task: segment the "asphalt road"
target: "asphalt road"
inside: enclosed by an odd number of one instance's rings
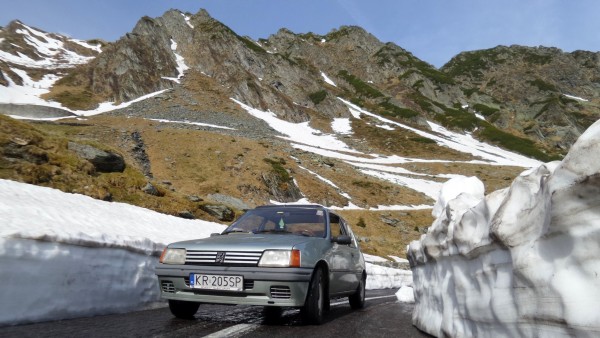
[[[0,327],[0,337],[154,337],[313,337],[430,337],[415,328],[411,323],[412,304],[398,303],[394,295],[396,290],[368,290],[366,306],[360,310],[352,310],[346,300],[332,301],[332,305],[323,324],[318,326],[302,324],[298,309],[285,309],[280,318],[271,321],[263,312],[263,308],[255,306],[241,306],[201,305],[193,321],[174,318],[167,307],[129,313],[100,316],[16,326]]]

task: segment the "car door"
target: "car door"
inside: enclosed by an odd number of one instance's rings
[[[332,243],[332,247],[330,265],[330,294],[333,295],[350,291],[355,290],[358,284],[358,279],[356,271],[360,261],[359,252],[354,239],[350,245],[341,245],[336,243]],[[347,235],[352,237],[348,231],[344,220],[336,214],[330,213],[330,220],[331,238],[343,235]]]

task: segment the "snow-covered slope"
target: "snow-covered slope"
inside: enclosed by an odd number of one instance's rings
[[[600,120],[582,135],[562,162],[549,163],[527,171],[515,179],[510,188],[483,196],[483,185],[477,178],[452,180],[445,184],[433,212],[436,219],[426,235],[410,244],[408,253],[413,273],[416,304],[412,321],[421,329],[435,336],[469,337],[596,337],[600,336],[600,210],[600,163],[597,159],[600,152]]]

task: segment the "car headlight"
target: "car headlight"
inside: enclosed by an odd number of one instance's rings
[[[301,255],[299,250],[265,250],[260,260],[258,265],[262,267],[300,267]]]
[[[160,263],[169,264],[185,264],[186,255],[186,251],[185,249],[181,249],[165,248],[160,258]]]

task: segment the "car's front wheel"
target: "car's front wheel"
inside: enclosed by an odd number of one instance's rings
[[[169,308],[171,312],[175,317],[183,319],[193,319],[199,307],[200,303],[194,302],[183,301],[175,300],[169,300]]]
[[[301,314],[305,322],[309,324],[313,324],[317,325],[322,323],[324,314],[325,304],[325,293],[322,269],[317,268],[314,273],[309,287],[308,294],[305,304],[301,310]]]
[[[349,296],[349,302],[352,309],[359,309],[364,307],[365,301],[365,291],[366,279],[366,275],[363,274],[363,276],[360,281],[357,289],[355,293]]]

